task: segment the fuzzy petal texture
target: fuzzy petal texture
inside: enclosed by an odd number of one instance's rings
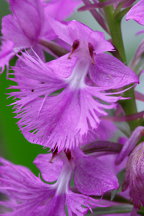
[[[116,189],[119,187],[118,180],[115,174],[112,166],[111,161],[107,160],[106,162],[94,156],[87,156],[77,159],[76,164],[76,166],[74,176],[74,181],[77,188],[81,193],[88,195],[92,195],[101,196],[106,192]]]
[[[49,67],[47,67],[46,63],[44,63],[38,55],[32,55],[28,53],[23,53],[22,57],[19,56],[19,60],[16,65],[16,66],[12,68],[15,70],[15,78],[12,80],[17,83],[19,87],[18,87],[22,92],[17,93],[16,97],[24,97],[29,98],[30,102],[33,98],[38,97],[39,93],[42,96],[46,94],[49,94],[66,86],[66,85],[60,77]],[[40,92],[37,90],[41,89]]]
[[[13,50],[14,48],[14,46],[13,42],[9,41],[3,41],[0,52],[0,71],[3,71],[6,65],[7,67],[9,63],[9,61],[15,54]]]
[[[89,128],[88,129],[87,114],[88,116],[92,127],[95,127],[99,121],[96,116],[95,112],[93,110],[93,116],[89,115],[89,110],[95,109],[94,106],[97,103],[92,99],[90,95],[87,95],[88,101],[94,105],[90,107],[87,102],[87,108],[86,113],[83,109],[83,102],[80,106],[78,101],[81,101],[85,94],[79,91],[75,92],[69,91],[63,91],[62,93],[56,96],[49,97],[45,102],[40,113],[38,117],[37,115],[38,107],[43,103],[43,99],[39,99],[36,101],[26,106],[23,111],[27,113],[24,118],[22,113],[17,116],[23,119],[18,123],[23,132],[31,142],[36,143],[53,148],[58,147],[59,150],[66,149],[70,149],[80,145],[84,140],[84,136]],[[36,129],[38,133],[28,133],[28,131]],[[37,118],[33,119],[34,115]],[[22,126],[27,125],[26,128]],[[96,120],[93,118],[96,117]]]
[[[0,175],[0,191],[1,191],[6,194],[6,196],[10,199],[7,201],[3,201],[0,203],[4,206],[9,207],[12,211],[8,213],[7,213],[3,215],[12,216],[25,216],[23,215],[32,216],[50,216],[48,215],[57,216],[65,216],[64,209],[65,197],[63,196],[55,196],[55,190],[53,187],[49,186],[41,181],[41,179],[35,176],[31,173],[31,171],[26,168],[21,166],[15,165],[1,158],[0,160],[1,164]]]
[[[82,216],[88,213],[88,211],[89,209],[92,213],[92,208],[97,207],[103,207],[110,206],[111,204],[111,202],[102,200],[103,199],[99,200],[93,199],[90,197],[86,196],[82,194],[77,194],[70,191],[67,194],[66,202],[68,207],[69,205],[68,211],[68,215],[71,216]]]
[[[65,149],[71,149],[85,143],[85,140],[88,138],[89,134],[97,129],[101,121],[101,117],[107,115],[107,110],[115,108],[117,100],[124,99],[121,95],[125,90],[113,92],[106,92],[106,90],[117,88],[130,84],[137,81],[137,77],[125,66],[120,65],[119,60],[115,67],[111,67],[111,70],[108,69],[109,64],[100,68],[91,68],[89,61],[90,60],[80,59],[75,56],[70,59],[66,55],[58,59],[46,64],[38,57],[34,57],[28,54],[23,54],[19,59],[23,62],[14,67],[15,73],[15,77],[13,80],[17,82],[18,86],[12,88],[20,89],[20,92],[14,92],[10,94],[19,100],[14,103],[16,108],[17,118],[20,118],[18,124],[25,137],[31,142],[46,146],[53,149],[57,147],[59,151]],[[120,66],[124,71],[122,75],[116,75],[116,70]],[[111,79],[103,87],[103,81],[109,78],[109,73]],[[86,81],[90,73],[91,76],[90,84]],[[113,83],[110,89],[108,84],[109,82]],[[103,58],[103,53],[102,55],[98,58]],[[106,54],[106,59],[109,58]],[[116,85],[116,78],[118,84]]]
[[[126,16],[126,20],[128,20],[132,19],[139,23],[139,24],[144,25],[144,12],[143,14],[144,8],[144,0],[140,0],[139,2],[132,7],[129,11]]]
[[[66,164],[65,163],[65,167],[59,176],[59,180],[55,184],[51,185],[45,183],[38,177],[34,176],[30,170],[22,166],[15,165],[4,159],[0,157],[0,191],[6,195],[8,199],[0,202],[2,206],[10,209],[10,211],[0,215],[11,216],[51,216],[66,216],[66,209],[70,216],[84,216],[88,211],[90,209],[98,206],[103,207],[111,205],[111,202],[102,200],[97,200],[81,194],[74,193],[68,189],[71,176],[71,167],[70,163]],[[50,168],[51,172],[53,170]]]
[[[40,95],[40,91],[38,94],[34,93],[33,97],[26,97],[16,102],[16,106],[17,110],[14,112],[18,113],[17,118],[21,118],[18,123],[19,126],[25,136],[30,142],[39,144],[53,148],[58,147],[59,150],[71,148],[78,146],[84,142],[88,131],[94,129],[99,125],[100,121],[99,116],[103,115],[107,115],[105,109],[109,109],[114,107],[114,105],[108,105],[100,103],[93,98],[94,92],[93,88],[88,91],[86,89],[74,91],[67,89],[55,96],[37,97]],[[102,100],[104,96],[104,99],[109,102],[114,102],[121,97],[114,97],[110,96],[108,97],[96,91],[96,95]],[[21,94],[17,93],[17,92],[11,95],[15,96],[20,96],[25,94],[24,90]]]
[[[13,216],[25,216],[23,215],[32,216],[38,216],[39,214],[40,209],[44,209],[46,200],[51,196],[54,195],[55,192],[53,188],[49,188],[49,186],[41,181],[38,177],[34,176],[30,170],[26,168],[21,166],[15,165],[1,158],[0,160],[1,164],[0,169],[0,191],[1,191],[10,199],[6,202],[4,201],[0,203],[3,204],[3,205],[12,209],[12,212],[6,214],[6,215]]]

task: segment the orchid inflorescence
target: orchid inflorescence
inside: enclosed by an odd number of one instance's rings
[[[127,64],[121,32],[121,20],[126,14],[126,20],[134,20],[144,26],[144,0],[137,1],[133,0],[96,0],[92,1],[86,0],[7,0],[11,13],[2,18],[0,61],[1,73],[6,70],[7,79],[14,81],[9,96],[13,98],[13,107],[18,126],[24,137],[31,143],[40,145],[47,149],[47,153],[38,155],[33,162],[40,171],[39,176],[35,176],[27,167],[13,164],[4,158],[0,158],[0,192],[4,197],[0,202],[0,216],[65,216],[106,215],[135,216],[143,213],[144,199],[144,128],[143,123],[144,111],[138,113],[135,102],[136,99],[144,101],[144,95],[134,89],[140,82],[140,77],[143,72],[143,64],[140,64],[144,53],[143,41],[139,46],[129,66]],[[82,11],[89,11],[102,28],[105,32],[95,31],[88,26],[76,20],[65,21],[75,10]],[[15,65],[11,67],[9,61],[15,58]],[[109,41],[105,39],[104,32],[109,34]],[[47,61],[47,54],[52,56],[53,60]]]

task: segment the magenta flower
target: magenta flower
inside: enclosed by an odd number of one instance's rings
[[[96,153],[92,155],[85,155],[82,151],[78,150],[68,154],[69,158],[69,159],[73,165],[73,170],[74,182],[77,189],[77,190],[83,194],[88,195],[95,195],[100,196],[106,193],[107,192],[118,188],[119,184],[115,173],[114,166],[114,157],[113,159],[109,156],[110,157],[106,156],[107,160],[108,161],[104,161],[104,156],[98,156]],[[51,154],[42,154],[37,157],[34,162],[40,171],[41,171],[43,179],[44,179],[49,182],[51,181],[55,181],[57,180],[63,166],[64,166],[64,162],[62,159],[62,153],[60,156],[56,156],[53,161],[53,163],[49,162],[51,158]],[[48,176],[47,173],[51,173]],[[89,188],[88,185],[92,185]]]
[[[10,41],[14,44],[14,51],[20,51],[20,50],[33,47],[36,51],[42,49],[41,45],[41,40],[51,40],[56,37],[49,23],[49,16],[50,16],[60,21],[68,17],[81,2],[80,0],[76,0],[72,1],[68,0],[51,1],[47,3],[45,3],[40,0],[24,0],[26,1],[20,0],[9,0],[10,7],[12,14],[5,16],[2,20],[2,29],[3,39]],[[3,58],[0,58],[0,65],[2,68],[4,63]],[[7,65],[9,60],[9,55],[5,57],[6,65]],[[64,7],[61,7],[63,1]],[[61,10],[58,9],[61,8]],[[5,55],[5,49],[4,53]]]
[[[103,52],[114,49],[108,41],[105,40],[103,33],[92,30],[80,23],[72,20],[67,26],[59,23],[55,23],[56,33],[59,33],[60,38],[64,40],[72,46],[72,52],[56,60],[46,63],[39,59],[31,57],[30,55],[24,54],[21,58],[22,63],[20,63],[14,68],[15,72],[15,80],[18,84],[17,88],[22,91],[13,93],[11,95],[19,99],[16,103],[16,107],[17,118],[20,118],[18,124],[25,137],[32,143],[37,143],[52,148],[58,148],[59,151],[65,149],[71,149],[84,143],[87,138],[97,129],[101,121],[101,117],[107,115],[106,111],[115,107],[115,103],[120,99],[125,99],[119,95],[127,89],[117,90],[132,83],[137,83],[138,79],[134,72],[114,57],[108,54],[104,54]],[[110,91],[113,89],[117,89],[116,91]],[[83,39],[81,39],[81,35],[83,35]]]
[[[50,16],[58,20],[63,20],[66,18],[73,12],[77,5],[81,3],[81,1],[79,0],[74,0],[71,4],[70,2],[72,1],[68,0],[64,0],[63,3],[66,7],[62,7],[61,6],[62,0],[54,1],[52,0],[47,3],[44,4],[41,0],[32,1],[28,0],[25,1],[21,0],[10,0],[9,2],[12,13],[12,15],[5,16],[3,19],[2,24],[2,30],[3,36],[5,39],[12,40],[17,48],[28,48],[38,43],[39,40],[44,38],[53,39],[52,30],[49,23],[49,16]],[[57,13],[59,12],[58,8],[60,8],[61,7],[61,8],[61,13]]]
[[[118,189],[119,185],[118,180],[115,173],[114,166],[114,158],[111,158],[111,155],[105,156],[97,156],[97,154],[95,154],[87,156],[80,152],[79,151],[74,158],[75,163],[74,176],[74,180],[76,187],[78,190],[80,192],[87,195],[95,195],[100,196],[104,194],[109,191],[113,190]],[[90,187],[87,186],[90,185]]]
[[[1,201],[1,205],[9,208],[10,212],[0,215],[17,216],[25,216],[23,215],[32,216],[66,216],[65,209],[67,209],[69,216],[75,216],[73,215],[81,216],[85,215],[89,209],[99,206],[107,206],[111,205],[111,202],[102,200],[103,199],[97,200],[92,198],[84,194],[103,194],[106,190],[113,189],[119,186],[118,185],[116,177],[109,175],[109,177],[106,176],[106,172],[110,174],[109,171],[109,166],[107,170],[103,166],[101,171],[98,167],[100,164],[96,159],[97,166],[94,166],[94,156],[80,156],[80,161],[71,160],[70,156],[66,157],[65,153],[61,153],[61,155],[54,158],[50,162],[51,154],[39,155],[36,159],[34,163],[41,169],[42,178],[46,181],[44,182],[39,178],[33,175],[30,170],[26,168],[21,166],[15,165],[3,159],[0,160],[1,164],[0,175],[0,191],[5,193],[9,200]],[[85,193],[83,194],[77,193],[73,192],[70,187],[70,182],[73,171],[75,174],[75,182],[77,182],[77,188],[79,188]],[[83,177],[83,169],[87,170],[85,166],[90,165],[89,170],[89,174],[93,174],[88,176],[86,172],[86,178],[81,183],[81,188],[79,180]],[[86,184],[88,177],[91,182],[95,180],[100,184],[102,191],[96,183],[90,189],[89,184]],[[44,183],[46,182],[57,181],[51,185],[46,183]],[[84,162],[81,161],[83,157]],[[96,174],[98,175],[96,179]],[[98,180],[101,179],[101,182]],[[104,184],[106,183],[110,185]],[[87,190],[85,189],[87,186]]]
[[[143,14],[144,8],[144,0],[140,0],[139,2],[132,7],[129,11],[126,16],[126,20],[128,20],[132,19],[139,23],[139,24],[144,25],[144,12]]]
[[[53,0],[47,1],[42,0],[40,1],[44,2],[45,8],[45,14],[54,18],[57,20],[62,21],[69,17],[74,11],[77,7],[77,6],[81,4],[83,2],[80,0],[56,0],[58,1]]]

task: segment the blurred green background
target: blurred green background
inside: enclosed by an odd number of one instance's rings
[[[35,172],[37,172],[36,167],[31,163],[38,153],[47,152],[40,146],[28,143],[24,138],[18,128],[16,122],[18,121],[13,117],[15,116],[12,112],[12,107],[8,105],[13,102],[11,99],[7,99],[6,93],[8,92],[7,88],[13,83],[6,79],[6,73],[3,73],[0,77],[0,134],[0,155],[1,155],[15,163],[27,166]],[[137,46],[144,37],[144,35],[136,36],[135,33],[143,29],[143,27],[139,25],[132,21],[126,22],[124,19],[122,25],[125,47],[128,60],[129,62],[133,55],[135,50]],[[95,30],[99,30],[104,31],[100,27],[96,22],[89,12],[76,12],[71,19],[76,19],[88,25]],[[0,0],[0,20],[5,15],[9,13],[8,6],[7,2],[3,0]],[[144,88],[142,84],[141,84],[136,88],[140,91],[144,92]],[[138,108],[140,111],[143,110],[143,104],[139,102],[138,104]],[[140,80],[144,82],[144,77]]]
[[[13,84],[12,81],[7,80],[6,77],[6,73],[3,73],[0,77],[0,155],[10,160],[15,163],[27,166],[35,172],[37,172],[37,170],[33,164],[32,163],[33,159],[35,158],[37,154],[44,152],[46,152],[41,146],[30,144],[23,136],[19,130],[16,123],[18,121],[13,117],[15,116],[13,113],[12,106],[8,106],[14,101],[11,99],[7,99],[8,95],[5,94],[9,92],[7,89],[9,86]],[[9,10],[7,2],[3,0],[1,0],[0,3],[0,24],[1,22],[1,18],[5,15],[9,13]]]

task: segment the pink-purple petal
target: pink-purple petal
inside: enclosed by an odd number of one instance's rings
[[[69,58],[69,54],[67,54],[63,56],[55,60],[54,60],[47,62],[48,69],[49,67],[54,73],[55,74],[59,77],[62,78],[67,78],[72,74],[73,70],[73,69],[75,66],[77,62],[77,57],[76,59],[73,55],[73,57],[69,59],[68,56]]]
[[[46,13],[50,16],[56,19],[57,20],[62,21],[68,17],[74,12],[78,5],[79,5],[83,2],[80,0],[62,0],[54,1],[56,0],[51,0],[51,1],[45,4],[45,13]]]
[[[143,10],[144,12],[144,0],[139,0],[141,1],[137,1],[139,2],[133,6],[129,11],[126,16],[126,20],[130,20],[130,19],[134,20],[139,23],[139,24],[144,25],[144,15]]]
[[[52,182],[57,180],[62,170],[63,165],[63,161],[58,157],[60,156],[54,156],[56,157],[52,158],[52,154],[50,153],[48,154],[42,154],[38,155],[34,161],[34,163],[40,171],[42,176],[44,180],[48,182]]]
[[[129,186],[129,193],[132,200],[134,204],[135,208],[137,208],[137,209],[143,206],[144,204],[144,194],[142,193],[144,186],[143,187],[144,171],[144,143],[139,143],[141,144],[137,145],[128,158],[127,164],[126,167],[125,182],[124,180],[123,190],[126,190]]]
[[[115,175],[112,167],[110,167],[111,163],[112,162],[108,161],[106,162],[93,156],[87,156],[77,159],[76,164],[75,172],[74,177],[74,181],[77,188],[81,193],[88,195],[96,195],[100,196],[107,192],[108,191],[112,190],[117,189],[119,185],[118,182],[116,175]]]
[[[68,212],[69,216],[77,215],[78,216],[83,216],[89,212],[87,211],[91,211],[92,213],[92,208],[97,207],[105,207],[110,206],[113,204],[109,201],[104,200],[100,199],[94,199],[85,195],[81,194],[74,193],[70,191],[69,190],[66,197],[66,201],[68,208]]]
[[[21,166],[15,165],[1,158],[0,161],[1,165],[0,168],[0,191],[1,191],[9,197],[8,203],[4,201],[1,202],[2,206],[7,206],[8,204],[12,212],[9,212],[3,215],[16,216],[50,216],[48,215],[57,216],[65,216],[65,212],[64,208],[65,202],[65,194],[60,195],[56,195],[55,192],[56,192],[55,188],[41,181],[41,179],[35,176],[31,173],[31,171],[26,168]]]
[[[89,71],[90,76],[93,82],[95,82],[96,85],[104,88],[108,90],[109,89],[115,89],[120,88],[133,83],[137,83],[139,82],[138,77],[129,67],[125,65],[119,60],[111,55],[107,54],[100,54],[95,56],[95,64],[91,64]]]
[[[14,16],[17,21],[18,24],[23,32],[23,34],[31,40],[35,40],[39,37],[43,23],[43,8],[41,4],[40,0],[30,1],[32,0],[24,0],[26,1],[20,0],[10,0],[10,6]]]
[[[142,136],[143,138],[144,132],[144,127],[142,126],[138,126],[133,132],[130,137],[125,143],[123,147],[121,152],[120,153],[117,157],[116,160],[116,164],[120,164],[125,158],[126,157],[130,154],[135,147],[137,143],[141,138]]]
[[[3,37],[7,40],[11,40],[14,44],[15,48],[22,49],[26,48],[31,46],[31,42],[28,37],[24,34],[22,29],[19,25],[16,18],[15,17],[11,15],[6,15],[8,16],[3,17],[2,22],[2,31]]]
[[[53,29],[59,38],[69,44],[72,45],[75,40],[79,40],[80,42],[80,46],[81,46],[86,49],[87,49],[87,44],[85,43],[91,43],[96,53],[101,53],[107,51],[112,51],[114,48],[111,43],[105,40],[104,33],[98,31],[94,31],[85,25],[75,20],[68,22],[66,25],[61,23],[54,20],[51,20],[51,24]],[[83,38],[81,38],[81,35],[83,35]],[[55,29],[54,27],[55,25]]]

